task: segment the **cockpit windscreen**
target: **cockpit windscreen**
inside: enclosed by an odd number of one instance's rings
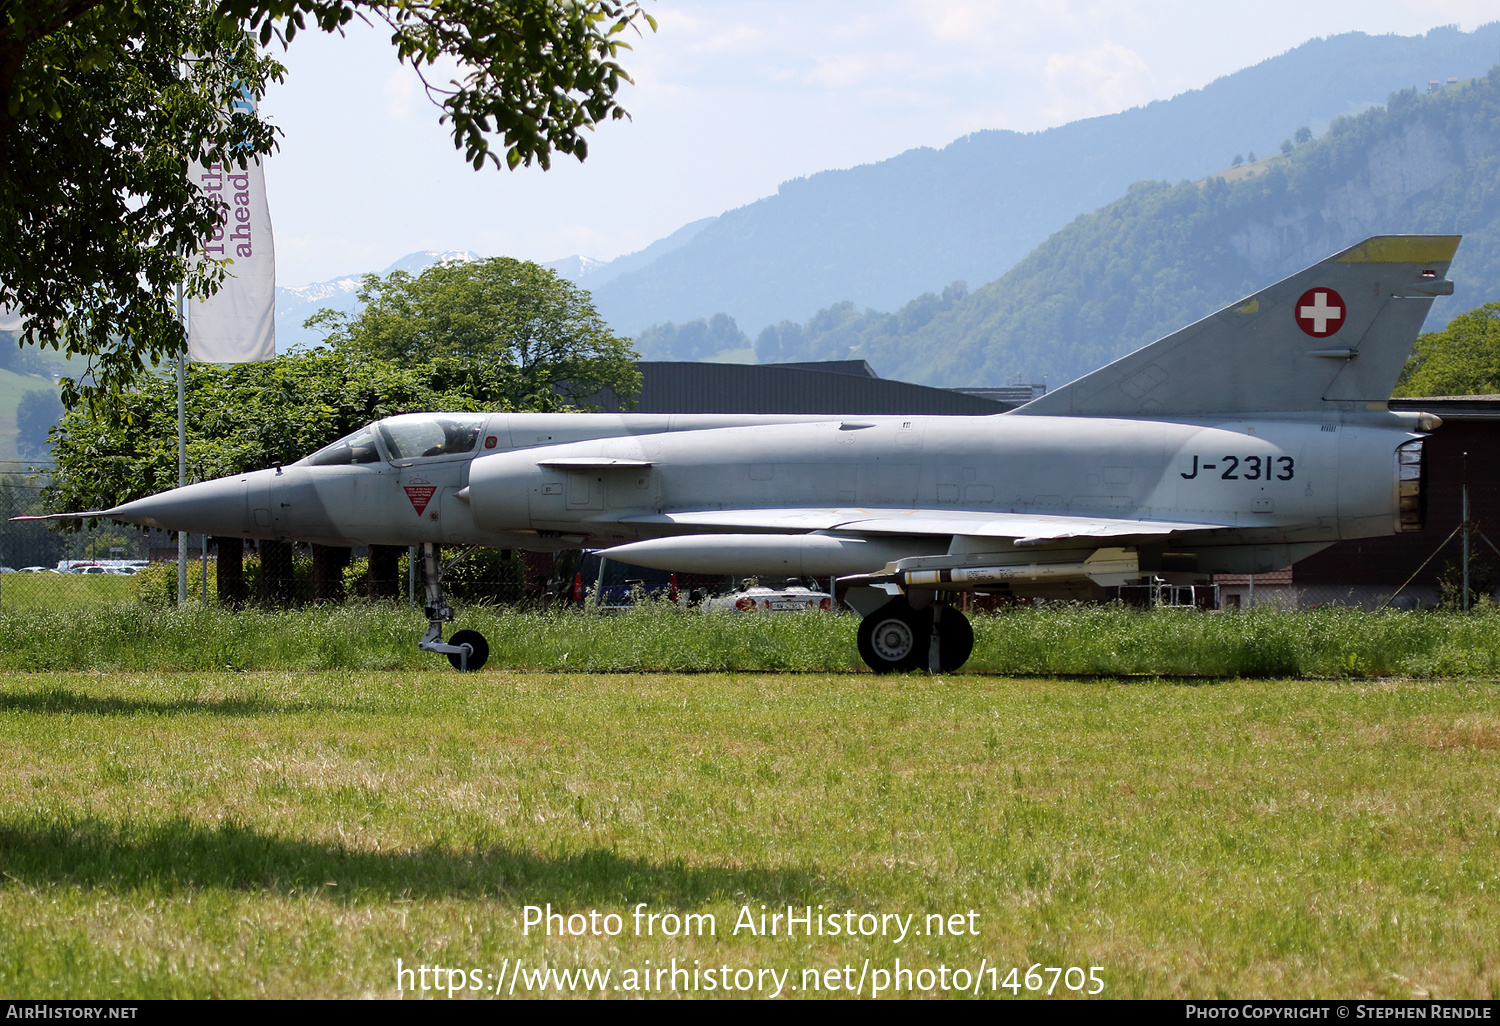
[[[308,457],[303,461],[306,465],[317,466],[334,466],[376,463],[382,458],[378,450],[374,432],[371,427],[365,427],[327,446]]]
[[[410,414],[385,419],[377,425],[393,460],[459,455],[473,452],[487,415],[481,414]]]

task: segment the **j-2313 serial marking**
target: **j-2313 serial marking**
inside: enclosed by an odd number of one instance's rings
[[[1191,470],[1180,473],[1182,479],[1193,480],[1198,478],[1200,471],[1218,470],[1223,464],[1223,470],[1219,477],[1223,480],[1270,480],[1291,481],[1295,475],[1295,458],[1290,456],[1221,456],[1218,463],[1200,462],[1201,456],[1193,455]]]

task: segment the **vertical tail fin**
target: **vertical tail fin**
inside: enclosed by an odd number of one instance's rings
[[[1461,236],[1374,236],[1019,408],[1016,414],[1134,417],[1158,417],[1324,410],[1333,402],[1383,402],[1388,399],[1434,298],[1453,293],[1446,275]]]

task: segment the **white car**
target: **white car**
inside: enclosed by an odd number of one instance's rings
[[[829,611],[833,606],[833,597],[826,592],[812,589],[802,585],[793,585],[777,588],[755,585],[729,594],[710,597],[702,602],[701,608],[706,611],[741,612],[768,612],[814,610]]]

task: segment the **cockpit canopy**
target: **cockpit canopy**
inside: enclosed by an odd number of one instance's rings
[[[423,413],[393,416],[361,429],[327,446],[301,461],[302,466],[334,466],[376,463],[384,459],[402,462],[418,459],[456,456],[474,452],[487,414],[444,413],[440,414]]]

